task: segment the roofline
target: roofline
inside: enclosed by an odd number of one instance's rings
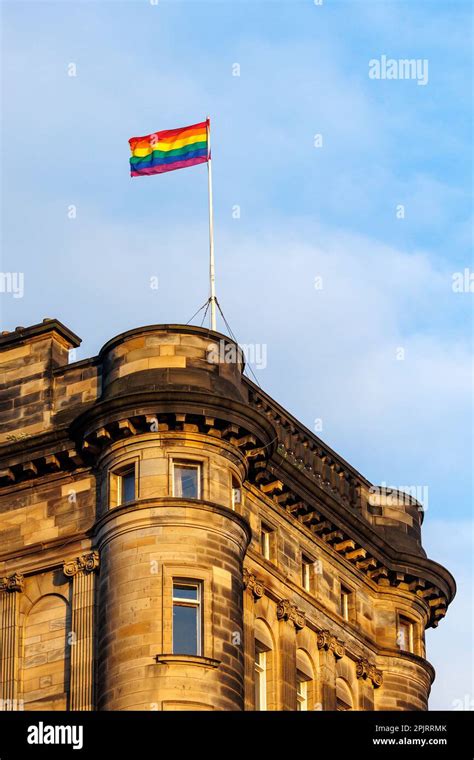
[[[45,318],[42,322],[26,327],[18,326],[13,330],[0,333],[0,349],[13,344],[27,341],[33,338],[55,332],[59,335],[73,348],[79,347],[82,341],[80,337],[78,336],[61,322],[54,318]]]
[[[191,325],[171,324],[153,324],[134,328],[119,334],[110,339],[103,345],[98,354],[99,359],[116,345],[132,338],[143,334],[160,332],[195,335],[212,340],[216,340],[223,341],[227,344],[232,344],[236,346],[240,354],[242,366],[245,366],[245,357],[242,350],[237,342],[228,336],[220,332],[214,331],[209,328],[195,326]]]

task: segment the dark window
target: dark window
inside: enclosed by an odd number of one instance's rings
[[[173,653],[178,654],[201,655],[201,583],[174,581],[173,586]]]
[[[118,503],[123,504],[135,500],[135,468],[134,466],[119,473],[119,486]]]

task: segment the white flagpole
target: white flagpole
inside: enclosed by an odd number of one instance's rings
[[[215,271],[214,248],[213,219],[212,177],[211,154],[210,119],[208,115],[207,120],[208,154],[208,184],[209,206],[209,233],[210,255],[210,304],[211,308],[210,315],[210,325],[212,330],[216,331],[216,306],[215,283]]]

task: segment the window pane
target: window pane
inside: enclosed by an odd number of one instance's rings
[[[271,546],[270,542],[271,538],[271,530],[266,526],[262,525],[261,528],[260,539],[261,551],[264,558],[270,559],[271,551]]]
[[[256,711],[262,710],[261,703],[261,688],[262,690],[261,683],[262,675],[263,675],[260,671],[256,671],[255,676],[255,707]]]
[[[311,583],[310,584],[311,578],[311,561],[304,557],[302,561],[302,585],[305,590],[309,591]]]
[[[173,587],[173,598],[178,599],[183,599],[197,601],[198,599],[198,590],[197,586],[189,585],[176,585],[176,583]]]
[[[266,652],[258,650],[258,642],[256,642],[255,676],[255,709],[259,711],[267,710],[266,679]]]
[[[297,711],[307,711],[308,707],[307,700],[307,681],[302,680],[302,676],[298,675],[297,688]]]
[[[183,654],[198,655],[198,609],[195,607],[180,606],[175,604],[173,607],[173,653],[178,654]]]
[[[130,471],[122,476],[122,503],[131,501],[135,499],[135,475],[134,471]]]
[[[198,482],[199,468],[194,466],[192,467],[188,466],[174,465],[174,495],[179,497],[188,498],[199,498],[199,487]]]

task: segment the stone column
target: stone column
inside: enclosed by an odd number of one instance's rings
[[[305,627],[305,615],[299,609],[286,598],[277,605],[277,617],[280,622],[278,647],[279,665],[278,671],[279,675],[279,710],[295,711],[297,707],[296,686],[296,630]]]
[[[327,630],[323,630],[318,633],[317,641],[317,645],[320,652],[320,699],[323,710],[336,710],[336,660],[344,656],[345,651],[343,642],[340,641]]]
[[[248,711],[255,710],[255,609],[255,602],[264,596],[264,584],[254,575],[244,568],[243,575],[244,592],[243,607],[244,658],[244,692],[245,698],[244,709]]]
[[[7,710],[14,710],[17,706],[19,675],[18,659],[19,655],[18,594],[23,591],[24,583],[23,575],[16,573],[11,576],[0,578],[0,626],[1,636],[0,641],[1,645],[0,652],[0,709]]]
[[[65,575],[72,578],[72,632],[74,636],[71,644],[70,710],[94,710],[94,623],[95,601],[95,572],[99,566],[99,553],[94,551],[64,563],[63,570]]]

